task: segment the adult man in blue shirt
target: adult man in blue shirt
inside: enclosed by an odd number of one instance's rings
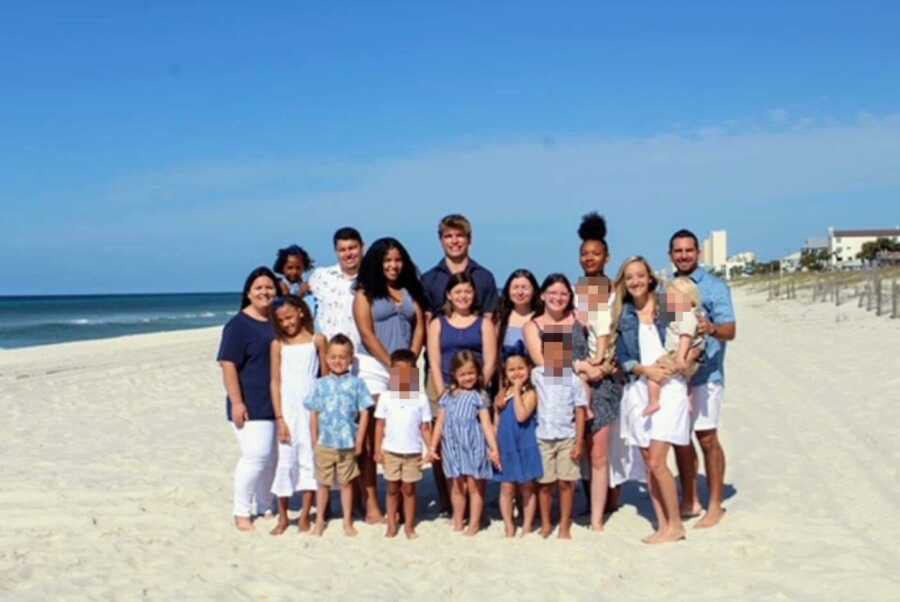
[[[725,514],[722,504],[724,486],[725,456],[717,435],[724,398],[724,361],[727,342],[735,339],[736,323],[730,290],[726,283],[699,266],[699,246],[697,237],[690,230],[679,230],[670,239],[669,254],[679,276],[688,276],[697,284],[702,297],[703,314],[699,324],[699,332],[706,335],[705,360],[691,381],[693,428],[703,453],[709,488],[709,502],[705,515],[694,527],[705,528],[715,526]],[[676,446],[676,456],[683,495],[681,510],[683,517],[699,516],[701,509],[697,493],[697,454],[691,442],[688,446]]]

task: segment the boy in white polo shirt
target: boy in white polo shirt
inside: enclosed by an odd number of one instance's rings
[[[388,482],[387,503],[387,525],[386,537],[395,537],[399,529],[398,521],[399,503],[402,494],[404,518],[404,532],[407,538],[412,539],[417,537],[415,530],[416,500],[416,483],[422,479],[423,443],[430,441],[432,415],[428,398],[418,387],[419,379],[415,356],[410,350],[402,349],[391,353],[390,389],[380,395],[375,412],[376,423],[375,438],[375,461],[383,465],[383,477]]]

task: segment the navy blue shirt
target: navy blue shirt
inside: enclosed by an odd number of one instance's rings
[[[442,308],[446,301],[446,287],[452,275],[446,264],[445,259],[441,259],[439,263],[425,273],[422,277],[422,281],[428,306],[425,310],[434,315],[442,314]],[[477,300],[482,312],[492,313],[497,311],[498,293],[494,277],[491,272],[470,258],[466,270],[471,276],[475,284]]]
[[[271,322],[255,320],[241,311],[225,325],[216,361],[225,361],[233,363],[237,368],[243,401],[247,408],[250,420],[274,420],[274,410],[272,404],[270,385],[271,380],[270,357],[271,342],[275,339],[275,333]],[[226,397],[226,409],[228,420],[232,420],[231,400]]]

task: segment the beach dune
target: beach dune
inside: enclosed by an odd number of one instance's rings
[[[571,600],[624,599],[897,599],[900,595],[900,515],[897,511],[900,408],[900,322],[849,307],[772,301],[737,291],[738,339],[727,351],[728,394],[722,436],[729,463],[726,478],[727,516],[719,527],[701,532],[690,529],[686,543],[652,548],[639,542],[649,531],[649,499],[637,484],[626,486],[624,508],[612,517],[602,537],[588,532],[583,516],[571,542],[538,539],[505,540],[499,519],[475,539],[452,534],[447,520],[435,517],[430,474],[421,489],[419,540],[384,540],[382,528],[359,525],[360,536],[347,540],[336,523],[319,540],[290,531],[279,539],[267,535],[272,522],[260,520],[254,534],[239,534],[231,525],[231,486],[238,445],[224,416],[224,393],[215,356],[220,328],[135,336],[0,352],[0,416],[3,422],[0,504],[0,597],[13,600],[178,598],[291,599],[318,594],[327,599]]]

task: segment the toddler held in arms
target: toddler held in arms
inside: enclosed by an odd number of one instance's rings
[[[666,353],[657,360],[654,364],[669,369],[673,374],[682,376],[688,381],[696,373],[705,345],[704,336],[699,333],[699,314],[702,303],[701,295],[697,286],[690,278],[681,276],[672,280],[665,289],[665,311],[672,316],[666,328],[665,347]],[[648,384],[650,402],[643,413],[644,417],[651,415],[660,410],[660,398],[662,386],[651,379]]]

